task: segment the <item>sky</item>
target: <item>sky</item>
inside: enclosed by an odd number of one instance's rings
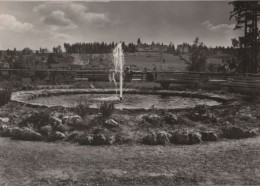
[[[13,49],[15,46],[18,51],[27,47],[37,51],[40,47],[50,49],[54,46],[63,45],[65,41],[66,43],[85,42],[113,42],[125,41],[127,43],[132,42],[136,43],[137,39],[140,38],[142,42],[151,43],[152,41],[167,44],[172,43],[175,45],[185,42],[192,43],[197,36],[206,46],[231,46],[231,39],[239,36],[242,32],[233,30],[234,26],[234,21],[229,19],[229,14],[232,9],[231,5],[224,1],[194,1],[156,2],[138,1],[134,2],[126,1],[100,2],[67,2],[0,2],[0,49]]]

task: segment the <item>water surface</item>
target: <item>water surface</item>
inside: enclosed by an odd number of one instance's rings
[[[205,105],[212,106],[221,104],[222,103],[212,100],[208,99],[194,98],[190,97],[172,96],[151,95],[133,94],[128,94],[124,95],[124,98],[121,102],[118,95],[106,94],[78,94],[74,95],[66,95],[46,97],[42,97],[31,100],[28,101],[31,103],[35,103],[44,105],[53,106],[73,107],[80,103],[87,103],[92,108],[97,108],[100,103],[104,101],[115,101],[117,109],[142,109],[140,108],[148,109],[152,108],[165,109],[174,109],[191,108],[197,105]]]

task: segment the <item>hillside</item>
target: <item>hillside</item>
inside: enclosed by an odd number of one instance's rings
[[[156,68],[157,70],[170,71],[185,71],[189,60],[189,54],[178,54],[180,55],[170,53],[156,52],[136,52],[134,53],[125,53],[125,65],[131,66],[135,69],[142,70],[152,70]],[[105,69],[113,67],[112,61],[113,57],[111,53],[97,54],[91,54],[69,53],[63,53],[61,54],[55,55],[56,62],[59,64],[54,67],[57,68],[66,68],[70,65],[83,66],[83,69]],[[28,55],[23,55],[26,68],[27,67],[36,68],[43,68],[45,67],[41,65],[46,63],[50,54],[32,54]],[[208,57],[208,63],[211,64],[218,65],[222,63],[221,57]],[[46,64],[45,68],[47,68]]]
[[[167,53],[155,52],[137,52],[135,53],[125,53],[125,65],[135,67],[136,69],[143,70],[145,69],[150,70],[154,69],[156,67],[157,70],[174,71],[185,71],[187,66],[187,62],[189,62],[189,54],[183,54],[179,55]],[[93,54],[91,60],[91,55],[89,54],[71,54],[71,55],[74,59],[73,63],[78,65],[89,64],[88,67],[94,66],[98,67],[97,66],[101,65],[101,67],[108,66],[112,65],[112,54],[108,53],[109,54]],[[208,57],[208,63],[211,64],[221,64],[221,58],[210,57],[209,59]]]
[[[134,65],[140,69],[141,70],[148,69],[152,70],[155,66],[157,70],[177,71],[184,71],[187,65],[185,61],[181,60],[179,56],[173,54],[156,52],[138,52],[136,53],[129,53],[125,54],[125,59],[126,65]]]

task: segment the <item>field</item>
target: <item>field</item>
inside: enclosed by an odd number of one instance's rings
[[[136,52],[134,53],[125,53],[125,65],[132,66],[136,69],[141,70],[153,70],[155,67],[157,71],[186,71],[187,65],[189,58],[190,54],[179,54],[179,55],[171,53],[155,52]],[[77,65],[83,65],[83,68],[91,69],[92,68],[96,69],[99,68],[103,69],[107,67],[112,67],[112,63],[113,57],[111,53],[97,54],[90,54],[74,53],[70,54],[68,53],[64,53],[55,59],[59,62],[58,66],[62,68],[67,68],[70,63]],[[35,68],[44,68],[45,63],[47,60],[49,54],[32,54],[24,56],[27,61],[31,64],[37,62]],[[209,57],[207,62],[210,64],[221,64],[221,58]],[[40,61],[44,61],[43,66],[41,65]]]
[[[125,55],[126,66],[127,65],[134,65],[140,69],[140,70],[144,70],[145,68],[151,70],[152,70],[155,66],[158,71],[160,70],[173,71],[185,71],[187,65],[184,59],[183,61],[180,56],[173,54],[166,53],[150,52],[141,52],[137,53],[132,53],[134,54],[129,53]]]
[[[181,54],[179,55],[170,53],[152,52],[136,52],[134,53],[125,53],[125,65],[134,66],[138,69],[141,70],[147,69],[148,70],[152,70],[156,67],[157,72],[158,71],[186,71],[187,66],[187,62],[189,62],[189,58],[190,54]],[[112,55],[110,54],[96,54],[92,56],[93,58],[93,63],[96,64],[100,63],[100,58],[105,59],[103,60],[109,63],[110,63],[112,59]],[[208,57],[208,63],[211,64],[221,64],[221,58]],[[77,55],[73,54],[73,56],[77,56],[77,59],[79,59],[79,56],[83,55],[84,56],[83,54]],[[81,60],[76,60],[79,61]]]
[[[134,53],[125,53],[125,65],[132,66],[133,66],[140,70],[144,70],[145,68],[148,70],[153,70],[155,66],[157,70],[179,71],[183,71],[185,70],[187,65],[185,60],[189,58],[189,55],[184,54],[180,56],[179,56],[175,54],[166,53],[154,52],[136,52]],[[112,59],[112,55],[110,54],[93,54],[92,56],[92,60],[90,60],[91,56],[90,54],[70,54],[72,55],[74,59],[73,63],[76,64],[88,64],[89,61],[90,66],[97,65],[102,65],[106,66],[107,64],[111,63]]]

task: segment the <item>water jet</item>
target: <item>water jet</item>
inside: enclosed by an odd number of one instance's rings
[[[113,57],[114,69],[114,73],[112,75],[113,82],[115,83],[116,93],[117,95],[117,83],[115,77],[115,73],[119,73],[119,90],[120,94],[119,95],[121,101],[123,98],[123,75],[124,59],[124,55],[122,47],[122,43],[121,42],[117,44],[113,51]]]

